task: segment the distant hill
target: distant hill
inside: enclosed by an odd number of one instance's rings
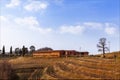
[[[115,51],[117,52],[105,53],[105,56],[108,58],[113,58],[115,56],[120,58],[120,51]],[[102,54],[98,54],[97,56],[102,56]]]
[[[38,51],[52,51],[53,49],[49,47],[44,47],[37,50]]]

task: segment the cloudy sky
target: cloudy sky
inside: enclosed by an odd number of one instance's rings
[[[116,51],[120,50],[120,45],[119,47],[120,41],[120,34],[119,36],[120,30],[120,7],[120,1],[118,0],[0,0],[0,47],[2,50],[2,46],[5,45],[7,51],[9,51],[10,46],[13,46],[13,48],[20,47],[20,48],[24,45],[27,47],[34,45],[37,49],[39,48],[48,46],[54,49],[74,49],[80,51],[88,51],[92,54],[98,53],[98,51],[96,45],[101,37],[103,37],[107,38],[107,45],[109,41],[110,43],[111,51]]]

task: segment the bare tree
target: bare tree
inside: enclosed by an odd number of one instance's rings
[[[98,45],[97,43],[98,51],[103,53],[103,57],[105,57],[105,51],[108,51],[109,50],[107,46],[106,48],[106,38],[100,38],[99,41]]]

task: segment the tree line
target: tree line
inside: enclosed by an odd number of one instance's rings
[[[28,48],[23,45],[23,47],[21,48],[15,48],[14,52],[12,47],[11,45],[10,50],[8,54],[6,54],[5,47],[4,45],[1,51],[0,49],[0,51],[2,56],[5,57],[3,56],[7,55],[11,56],[15,54],[17,56],[25,56],[27,54],[32,55],[32,54],[35,50],[35,46],[33,46],[33,45],[29,47],[30,51],[29,52]]]
[[[33,45],[29,47],[30,51],[28,51],[28,48],[24,46],[21,48],[15,48],[14,53],[18,56],[26,56],[24,55],[29,53],[31,56],[32,54],[35,50],[35,46],[33,46]],[[106,44],[107,40],[106,38],[100,38],[98,44],[97,43],[98,52],[102,52],[103,54],[104,59],[105,57],[105,52],[108,51],[110,52],[110,48],[107,47],[107,42]],[[38,49],[38,51],[49,51],[54,49],[47,47],[42,48]],[[6,55],[5,54],[5,47],[4,45],[1,51],[0,49],[0,52],[2,52],[2,56]],[[13,53],[12,47],[11,45],[9,55],[12,55]]]

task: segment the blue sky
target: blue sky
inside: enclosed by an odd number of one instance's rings
[[[1,49],[4,44],[6,47],[7,51],[9,51],[10,46],[13,46],[13,48],[19,47],[20,48],[24,45],[27,47],[33,45],[37,48],[36,49],[47,46],[52,48],[55,49],[74,49],[80,51],[80,47],[82,51],[88,51],[92,54],[94,54],[98,53],[96,45],[101,37],[103,37],[107,38],[107,45],[109,41],[110,43],[111,51],[116,51],[120,50],[120,45],[119,47],[120,41],[120,34],[119,36],[120,30],[120,22],[120,1],[118,0],[0,0],[0,47]]]

